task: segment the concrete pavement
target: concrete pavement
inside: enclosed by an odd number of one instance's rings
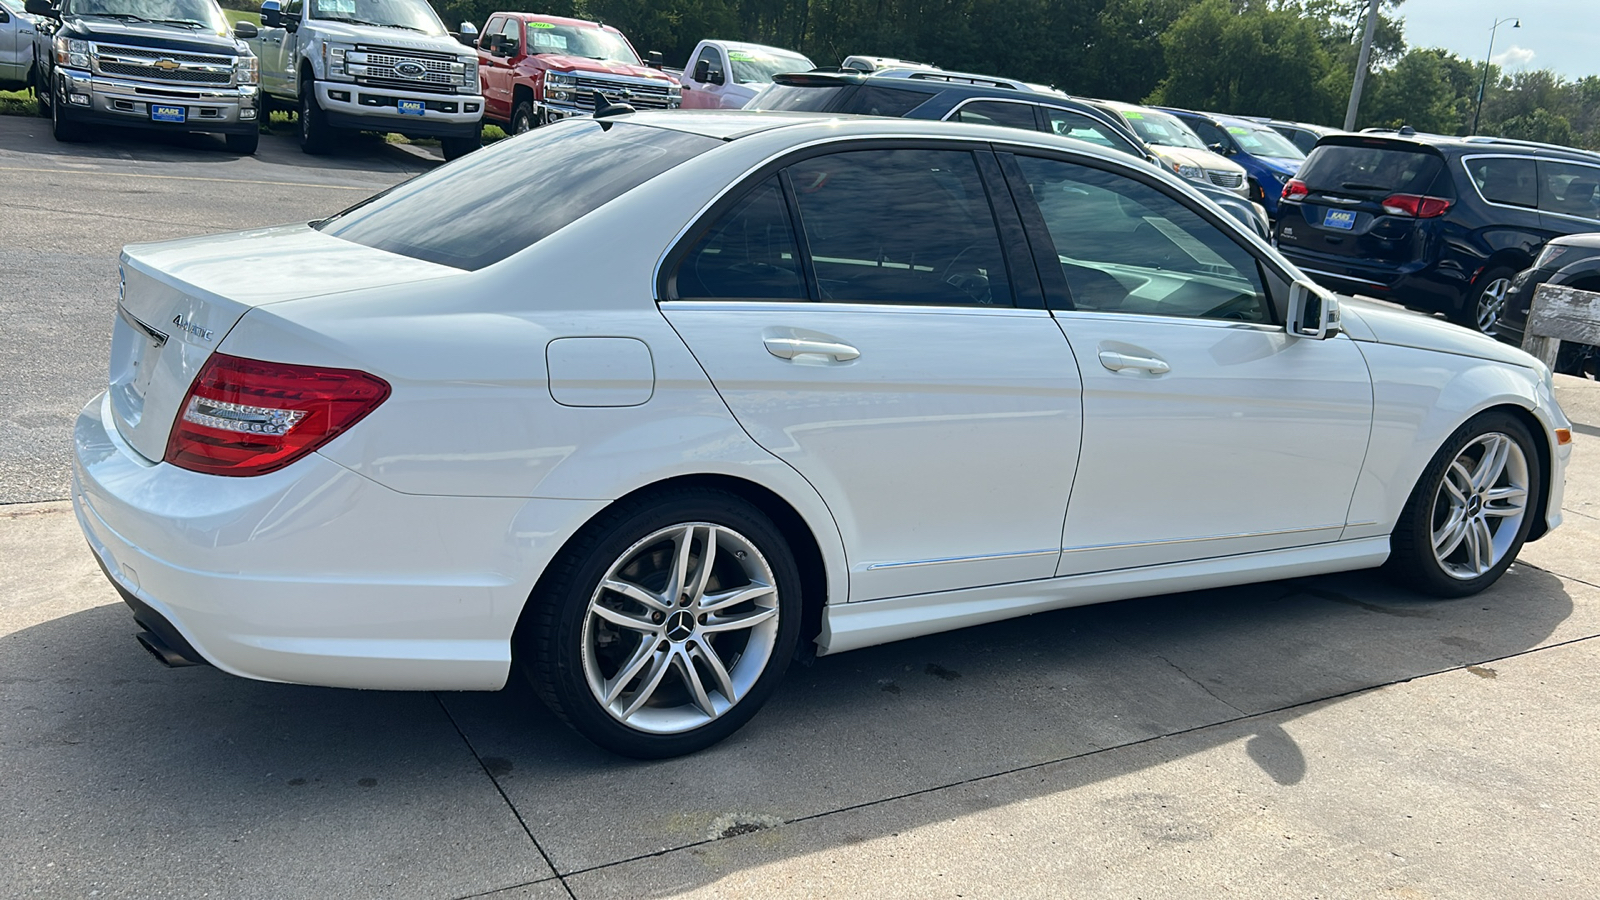
[[[1579,428],[1563,528],[1536,544],[1491,592],[1456,602],[1423,601],[1365,573],[1172,596],[1064,611],[832,657],[793,670],[773,704],[733,740],[691,758],[643,764],[603,755],[561,726],[518,684],[499,694],[371,693],[252,683],[208,669],[163,670],[132,641],[133,624],[84,548],[66,503],[0,506],[0,847],[0,883],[17,896],[558,898],[709,897],[1593,897],[1600,892],[1600,745],[1600,571],[1600,385],[1561,378],[1558,392]]]

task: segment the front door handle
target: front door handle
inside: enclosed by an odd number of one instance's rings
[[[841,342],[785,336],[769,336],[764,338],[764,344],[768,352],[774,356],[782,359],[797,360],[809,356],[824,356],[840,362],[856,359],[861,355],[856,348]]]
[[[1146,371],[1155,374],[1163,374],[1170,371],[1170,367],[1165,361],[1155,358],[1134,356],[1114,351],[1102,350],[1099,354],[1099,358],[1103,366],[1111,371],[1136,370]]]

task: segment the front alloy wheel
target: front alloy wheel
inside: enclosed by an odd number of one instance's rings
[[[1515,274],[1509,269],[1500,269],[1496,268],[1485,274],[1473,305],[1473,318],[1471,324],[1480,332],[1492,335],[1503,312],[1508,292]]]
[[[1494,583],[1512,563],[1531,529],[1542,480],[1533,436],[1520,419],[1505,411],[1491,411],[1474,418],[1457,430],[1443,446],[1418,481],[1391,536],[1391,556],[1385,567],[1413,587],[1436,596],[1459,597],[1479,592]]]
[[[661,758],[696,751],[717,742],[743,725],[772,693],[793,655],[800,628],[799,572],[782,534],[762,512],[738,497],[715,490],[688,490],[620,504],[587,528],[553,564],[518,635],[519,656],[544,701],[585,737],[614,752],[640,758]]]

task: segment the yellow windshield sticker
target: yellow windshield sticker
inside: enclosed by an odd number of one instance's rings
[[[1126,118],[1134,120],[1142,119],[1144,118],[1143,113],[1136,111],[1126,111],[1124,114]]]
[[[538,22],[530,22],[527,27],[534,28],[550,29],[555,27],[552,23]]]
[[[1236,135],[1244,135],[1249,133],[1249,129],[1239,126],[1229,126],[1225,129],[1230,133]]]

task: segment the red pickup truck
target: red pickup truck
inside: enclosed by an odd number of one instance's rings
[[[638,109],[676,109],[681,103],[681,83],[661,69],[661,54],[652,51],[644,62],[623,34],[615,28],[591,21],[526,13],[504,12],[492,14],[479,37],[477,48],[486,119],[516,134],[564,117],[590,114],[595,110],[594,92],[601,92],[609,102],[624,102]]]

